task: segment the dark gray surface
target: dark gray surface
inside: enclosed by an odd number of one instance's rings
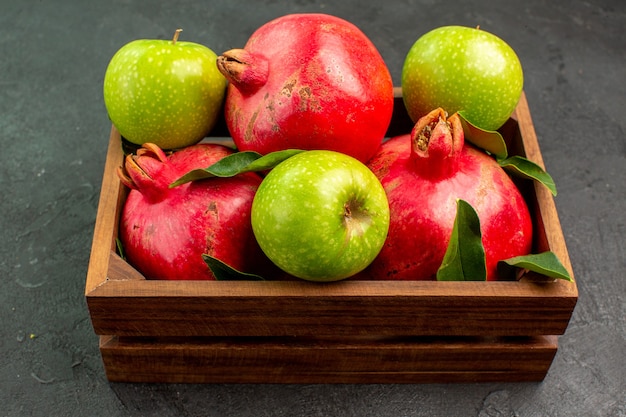
[[[367,416],[625,416],[625,260],[626,187],[625,91],[626,7],[623,1],[452,1],[314,2],[238,2],[233,0],[136,2],[0,1],[0,228],[3,237],[0,246],[0,415],[13,416]],[[205,44],[218,52],[243,45],[254,29],[279,14],[317,10],[343,17],[358,25],[380,49],[398,86],[404,54],[420,34],[443,24],[477,25],[504,38],[518,52],[526,75],[525,88],[545,161],[560,190],[556,201],[578,283],[580,299],[549,374],[543,383],[501,384],[400,385],[181,385],[111,384],[105,379],[97,344],[86,309],[83,291],[109,128],[101,92],[103,73],[110,58],[121,45],[136,38],[169,38],[176,27],[184,28],[182,38]]]

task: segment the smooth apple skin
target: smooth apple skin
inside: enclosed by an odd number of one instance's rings
[[[523,87],[523,70],[519,59],[515,52],[505,41],[493,34],[477,28],[457,26],[445,26],[433,30],[420,37],[409,50],[404,62],[401,81],[404,101],[410,116],[415,121],[438,107],[444,108],[450,116],[459,110],[473,124],[485,130],[496,130],[506,122],[514,110],[519,100]]]
[[[379,253],[386,238],[389,226],[389,207],[385,192],[379,181],[365,165],[350,156],[332,151],[320,150],[300,153],[284,161],[271,171],[263,181],[255,196],[252,207],[252,229],[262,250],[282,270],[296,277],[312,281],[335,281],[352,276],[366,268]],[[346,216],[346,207],[351,208],[350,216]]]
[[[142,39],[130,42],[118,50],[109,63],[104,78],[104,100],[109,117],[124,138],[135,144],[154,143],[164,149],[175,149],[195,144],[204,138],[216,124],[224,100],[227,82],[225,78],[216,68],[217,55],[209,48],[193,42]]]

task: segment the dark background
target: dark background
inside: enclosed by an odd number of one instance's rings
[[[625,270],[626,194],[625,86],[626,8],[624,1],[410,1],[239,1],[227,0],[200,1],[174,0],[156,2],[120,0],[103,2],[2,0],[0,6],[0,325],[0,416],[19,416],[367,416],[626,416]],[[102,99],[102,79],[108,61],[121,45],[138,38],[170,38],[175,28],[183,27],[182,39],[205,44],[218,53],[243,45],[253,30],[274,17],[293,12],[324,12],[342,17],[358,25],[379,48],[398,86],[405,53],[420,35],[438,26],[450,24],[477,26],[501,36],[517,51],[525,71],[525,89],[547,169],[555,179],[559,192],[556,201],[581,297],[548,375],[542,383],[506,383],[431,385],[192,385],[114,384],[107,382],[84,300],[84,283],[110,126]]]

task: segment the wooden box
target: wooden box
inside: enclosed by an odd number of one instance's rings
[[[578,297],[576,283],[529,275],[516,282],[407,282],[350,280],[324,284],[301,281],[152,281],[145,278],[116,254],[117,223],[126,193],[114,170],[122,164],[123,156],[119,133],[112,128],[95,227],[85,293],[94,330],[100,337],[100,350],[109,381],[193,383],[407,383],[517,381],[541,381],[547,373],[557,350],[557,339],[566,329]],[[574,277],[552,195],[544,186],[527,181],[523,189],[535,220],[534,252],[552,250]],[[543,163],[525,96],[522,96],[515,113],[500,131],[508,142],[510,154],[521,154],[543,167]],[[394,116],[388,135],[408,133],[412,127],[398,89]],[[214,134],[227,132],[222,125]]]

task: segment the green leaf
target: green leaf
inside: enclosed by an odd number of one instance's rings
[[[538,165],[531,161],[521,156],[515,156],[505,159],[497,159],[500,166],[507,171],[514,175],[524,178],[535,180],[546,186],[551,192],[553,196],[557,195],[555,183],[552,177]]]
[[[118,253],[122,259],[126,260],[122,242],[120,238],[116,238],[116,245]]]
[[[304,152],[304,150],[294,149],[288,149],[286,150],[278,151],[267,154],[256,160],[252,162],[240,172],[250,172],[248,171],[258,172],[265,171],[273,168],[282,162],[291,157],[297,154]]]
[[[571,282],[572,279],[568,272],[553,252],[548,251],[538,254],[533,254],[515,257],[505,260],[499,261],[498,266],[498,273],[502,276],[514,276],[515,272],[515,268],[520,268],[535,272],[553,278],[566,280]]]
[[[192,170],[170,184],[170,189],[188,182],[214,177],[230,177],[247,172],[258,172],[267,170],[272,168],[295,154],[303,152],[302,150],[289,149],[281,151],[272,152],[264,156],[256,152],[248,151],[236,152],[224,158],[207,168]]]
[[[227,264],[207,254],[202,254],[203,259],[210,269],[217,281],[265,281],[262,277],[254,274],[241,272],[233,268]]]
[[[483,149],[496,156],[496,158],[507,158],[508,154],[506,144],[502,136],[499,132],[486,130],[477,127],[467,120],[462,111],[457,112],[459,114],[464,133],[465,139],[478,147]]]
[[[444,258],[436,276],[438,281],[486,281],[486,260],[484,248],[482,243],[479,218],[476,212],[470,204],[460,198],[457,202],[457,212],[451,236]]]
[[[169,186],[172,188],[188,182],[214,177],[222,177],[233,176],[245,169],[250,164],[263,156],[257,152],[249,151],[237,152],[227,156],[205,169],[197,169],[190,171],[178,179]]]

